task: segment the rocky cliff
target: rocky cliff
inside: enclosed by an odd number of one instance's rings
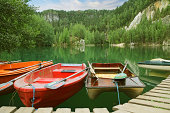
[[[154,16],[157,10],[158,12],[158,9],[161,13],[162,9],[168,8],[167,7],[169,4],[170,6],[169,1],[170,0],[163,0],[159,1],[156,1],[156,2],[152,4],[144,10],[143,11],[138,13],[134,19],[130,24],[128,27],[124,27],[127,29],[125,30],[129,30],[136,27],[140,22],[144,14],[146,14],[147,19],[153,19]]]

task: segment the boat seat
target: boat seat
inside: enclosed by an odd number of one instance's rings
[[[64,73],[62,72],[73,73],[77,71],[75,70],[67,70],[65,69],[60,72]]]
[[[96,74],[95,76],[99,78],[109,78],[114,79],[117,74],[117,73],[113,74]]]
[[[92,67],[96,70],[120,70],[120,67]]]
[[[34,82],[35,82],[38,83],[36,82],[41,83],[49,83],[55,81],[59,81],[63,79],[64,78],[38,78],[33,81]]]
[[[69,76],[77,72],[79,70],[69,69],[57,69],[53,70],[52,74],[53,72],[53,76],[54,78],[58,78],[59,77],[60,78],[64,78]]]

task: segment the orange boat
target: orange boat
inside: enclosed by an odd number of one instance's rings
[[[20,76],[25,73],[30,72],[28,71],[34,70],[41,66],[41,67],[45,67],[53,64],[53,62],[51,61],[30,61],[26,62],[22,62],[7,64],[3,63],[5,64],[0,64],[0,84],[5,83],[15,78]],[[13,85],[3,90],[0,87],[0,95],[6,94],[10,93],[14,91],[14,89]]]

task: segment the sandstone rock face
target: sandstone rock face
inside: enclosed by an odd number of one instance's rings
[[[164,9],[169,5],[169,1],[167,0],[160,0],[162,1],[157,1],[153,4],[152,4],[144,10],[143,11],[138,13],[134,19],[128,27],[125,27],[126,30],[129,30],[133,28],[137,28],[136,27],[141,21],[143,15],[146,14],[147,19],[153,19],[154,15],[157,10],[160,10],[161,13],[162,9]]]
[[[165,16],[163,19],[162,17],[162,22],[165,24],[170,24],[170,15]]]
[[[136,14],[136,16],[127,29],[128,30],[129,30],[136,27],[140,22],[142,18],[142,14],[143,15],[140,11],[137,16]]]
[[[85,40],[81,39],[80,41],[75,42],[75,45],[78,45],[85,46]]]
[[[163,41],[163,45],[166,46],[170,46],[170,39],[166,39],[168,40]]]

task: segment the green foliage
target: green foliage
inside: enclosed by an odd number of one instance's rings
[[[153,18],[153,22],[155,20],[157,20],[166,16],[166,15],[170,15],[170,6],[168,4],[167,8],[164,9],[164,7],[160,13],[160,10],[159,9],[157,10]]]
[[[97,32],[94,32],[94,41],[95,39],[94,44],[98,45],[97,44],[103,45],[101,44],[104,44],[106,41],[107,40],[103,37],[105,37],[103,31],[101,34],[99,31],[95,31]]]
[[[94,39],[94,32],[90,32],[89,30],[86,30],[85,39],[85,43],[88,44],[94,44],[95,40]]]
[[[136,29],[132,29],[127,31],[122,31],[119,29],[116,30],[110,33],[109,38],[109,43],[123,42],[132,43],[130,42],[139,43],[155,43],[160,44],[162,43],[165,38],[166,40],[166,34],[168,34],[168,26],[163,24],[161,20],[160,20],[153,22],[151,21],[146,19],[146,17],[142,19],[141,24],[138,25]],[[122,38],[122,41],[121,40]]]
[[[29,6],[27,3],[30,0],[0,0],[0,14],[1,12],[0,18],[1,22],[0,23],[0,44],[1,48],[8,48],[21,47],[19,46],[25,47],[29,47],[42,46],[51,45],[53,42],[54,34],[54,30],[51,24],[47,23],[44,19],[36,15],[35,14],[34,8]]]
[[[16,0],[1,0],[0,3],[0,21],[0,32],[1,38],[0,43],[1,41],[1,46],[2,48],[11,47],[19,47],[21,43],[21,40],[23,40],[23,38],[22,34],[23,30],[26,25],[24,24],[28,24],[30,22],[30,18],[31,16],[34,12],[34,10],[26,4],[26,1],[20,0],[14,1]],[[6,46],[9,45],[11,46]]]
[[[164,39],[168,38],[169,31],[169,25],[164,25],[160,19],[164,17],[169,14],[169,6],[161,11],[157,10],[154,17],[154,22],[153,22],[145,17],[143,17],[141,23],[134,29],[126,31],[124,26],[129,26],[130,23],[138,13],[142,11],[152,3],[156,0],[129,0],[122,5],[114,10],[96,10],[74,11],[64,11],[48,10],[41,12],[35,12],[35,8],[28,5],[27,2],[30,0],[0,0],[0,21],[0,47],[3,48],[10,47],[8,48],[17,47],[24,47],[47,46],[51,46],[52,44],[59,45],[74,45],[78,41],[84,39],[87,44],[92,44],[101,45],[109,43],[123,43],[121,42],[129,43],[133,42],[138,43],[162,43]]]
[[[71,30],[71,34],[72,36],[77,38],[78,40],[86,38],[85,37],[86,29],[84,25],[80,24],[74,24],[76,25],[72,26]]]
[[[59,44],[70,44],[70,39],[69,30],[66,28],[64,28],[63,32],[60,34],[59,39]]]
[[[35,15],[33,15],[31,26],[33,26],[35,32],[37,32],[37,34],[35,38],[36,46],[50,46],[54,41],[54,30],[51,24],[47,23],[44,19],[39,16]]]

